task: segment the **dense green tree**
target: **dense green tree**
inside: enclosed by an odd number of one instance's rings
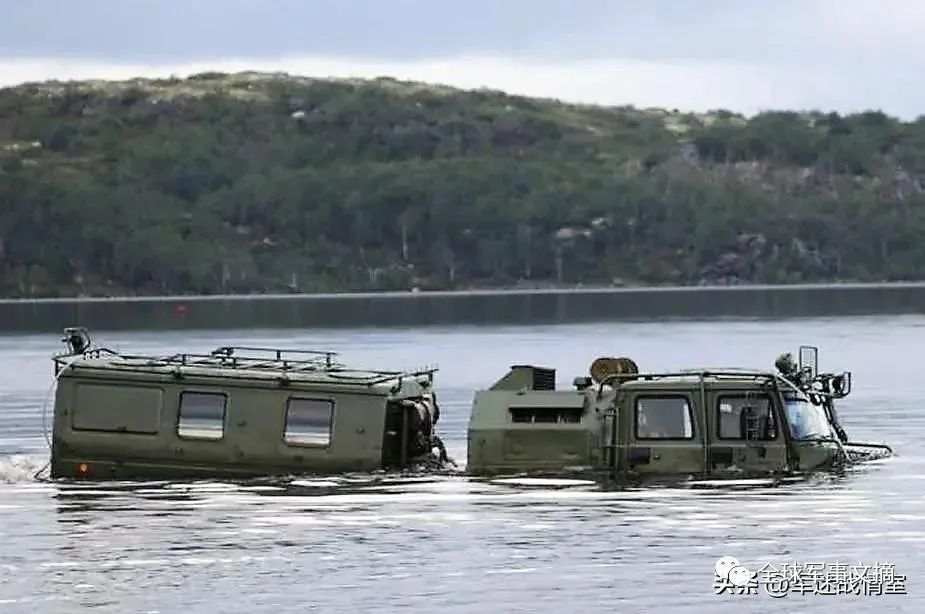
[[[45,83],[0,90],[0,296],[42,296],[185,293],[289,292],[564,284],[675,284],[914,279],[925,278],[925,120],[904,123],[875,110],[856,114],[765,112],[749,118],[722,110],[701,115],[669,111],[571,105],[483,90],[469,91],[391,80],[317,80],[274,75],[205,73],[185,80],[136,80],[120,83]]]

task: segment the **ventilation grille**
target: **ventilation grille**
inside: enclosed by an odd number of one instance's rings
[[[556,373],[555,369],[533,367],[533,389],[546,391],[555,390],[556,377]]]

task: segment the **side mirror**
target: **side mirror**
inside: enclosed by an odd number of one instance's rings
[[[847,371],[839,375],[832,377],[831,384],[831,391],[833,396],[837,398],[842,398],[850,394],[852,387],[852,383],[851,372]]]
[[[800,346],[799,351],[799,368],[801,373],[806,373],[809,379],[814,379],[818,374],[818,348],[814,346]]]

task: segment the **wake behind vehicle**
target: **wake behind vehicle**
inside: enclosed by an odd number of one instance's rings
[[[575,378],[573,390],[555,390],[555,371],[535,366],[515,366],[489,389],[476,394],[469,430],[468,471],[473,474],[590,472],[617,478],[675,475],[730,477],[771,476],[816,470],[892,454],[892,450],[883,444],[850,442],[839,422],[833,402],[851,392],[851,374],[818,374],[818,350],[803,346],[798,366],[788,353],[777,360],[777,373],[732,369],[702,369],[665,373],[640,373],[636,364],[628,358],[599,358],[590,367],[591,376]]]

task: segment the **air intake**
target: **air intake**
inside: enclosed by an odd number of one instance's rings
[[[556,376],[555,369],[546,368],[529,365],[514,365],[506,375],[495,383],[490,389],[495,390],[527,390],[548,391],[555,390]]]
[[[556,373],[555,369],[537,367],[533,367],[533,390],[555,390],[556,378]]]

